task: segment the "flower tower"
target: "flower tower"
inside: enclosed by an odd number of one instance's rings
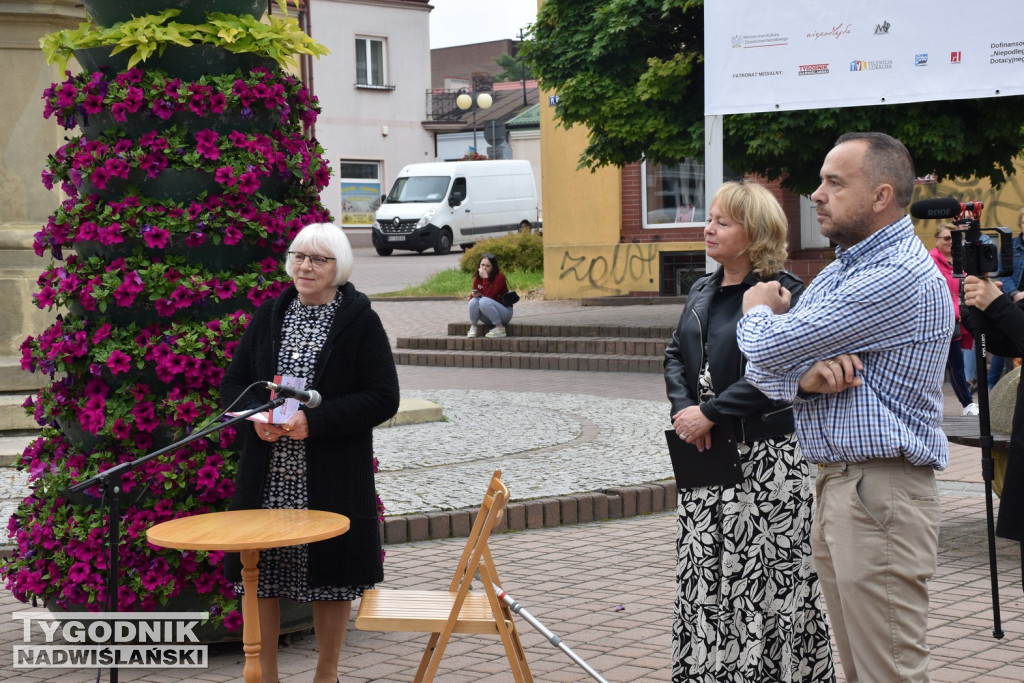
[[[319,144],[307,134],[319,110],[316,99],[281,65],[297,53],[324,54],[293,20],[274,16],[261,23],[267,0],[85,0],[92,22],[42,39],[50,59],[62,64],[73,52],[84,71],[44,91],[44,117],[55,117],[69,132],[66,144],[49,157],[42,181],[67,197],[36,236],[35,253],[49,261],[38,280],[37,306],[60,311],[52,327],[22,344],[22,368],[49,375],[51,381],[27,406],[41,427],[41,434],[22,454],[19,465],[29,472],[33,490],[10,519],[9,532],[18,549],[0,568],[10,591],[22,601],[38,598],[51,608],[102,610],[106,604],[106,516],[95,496],[68,496],[68,487],[118,463],[130,461],[187,436],[220,411],[218,385],[253,309],[286,287],[280,261],[292,237],[304,224],[331,220],[318,198],[330,175]],[[191,514],[225,509],[233,494],[235,429],[227,428],[212,437],[193,442],[123,475],[118,604],[124,610],[154,610],[187,593],[211,612],[212,622],[233,631],[242,624],[234,594],[221,569],[222,553],[166,551],[146,544],[143,532],[153,524]]]

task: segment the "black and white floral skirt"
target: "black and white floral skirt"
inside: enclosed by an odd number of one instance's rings
[[[673,681],[748,683],[752,681],[807,682],[835,681],[830,641],[817,574],[813,570],[810,543],[812,493],[806,465],[793,433],[784,437],[756,442],[748,449],[741,445],[745,482],[735,487],[709,487],[681,490],[677,521],[677,590],[673,628]]]

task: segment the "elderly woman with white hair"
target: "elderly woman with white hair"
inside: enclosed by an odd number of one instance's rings
[[[271,380],[276,374],[304,378],[306,388],[320,392],[323,401],[316,407],[305,406],[284,424],[253,423],[253,429],[241,429],[241,452],[232,509],[305,508],[341,513],[350,519],[350,530],[342,536],[305,545],[267,550],[260,556],[258,596],[262,646],[260,660],[264,680],[276,681],[281,597],[312,604],[319,653],[314,682],[335,681],[353,599],[384,579],[373,467],[372,429],[398,412],[399,396],[397,373],[386,333],[368,298],[347,282],[354,262],[351,247],[341,228],[332,224],[311,224],[302,229],[289,248],[285,267],[293,285],[257,310],[238,345],[220,388],[225,406],[242,396],[242,407],[256,407],[270,399],[265,389],[247,390],[255,382]],[[238,555],[230,555],[227,565],[229,579],[240,581]]]

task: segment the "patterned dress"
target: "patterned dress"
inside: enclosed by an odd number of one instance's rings
[[[745,479],[736,487],[705,487],[681,490],[677,521],[677,590],[673,628],[673,681],[728,682],[732,683],[835,681],[829,631],[823,612],[818,578],[812,566],[810,542],[812,495],[806,462],[801,456],[795,434],[739,445]],[[699,380],[701,393],[713,391],[706,361]]]
[[[262,598],[284,597],[302,603],[323,600],[354,600],[373,585],[312,587],[309,582],[308,561],[308,544],[268,549],[261,552],[259,561],[258,596]],[[278,374],[306,378],[307,386],[312,383],[318,351],[324,346],[341,299],[340,294],[329,303],[316,306],[304,306],[296,296],[286,311],[283,323],[281,348],[278,361]],[[266,487],[263,494],[262,507],[268,509],[291,508],[308,509],[306,448],[305,441],[281,437],[274,445]],[[242,595],[242,586],[238,583],[235,590]]]

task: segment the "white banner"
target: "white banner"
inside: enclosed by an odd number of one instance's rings
[[[864,0],[860,2],[831,2],[825,0],[705,0],[705,113],[709,115],[838,107],[1004,96],[1024,94],[1024,3],[1020,0],[989,0],[974,3],[949,0]]]

